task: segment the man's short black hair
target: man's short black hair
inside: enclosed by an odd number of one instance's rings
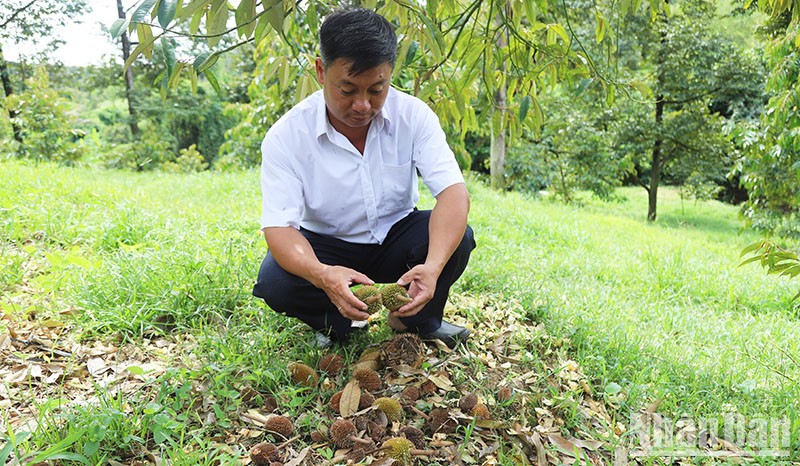
[[[397,49],[397,38],[392,26],[384,17],[370,10],[362,8],[352,8],[337,11],[326,17],[320,29],[320,45],[322,62],[326,68],[338,58],[343,58],[352,62],[349,72],[353,75],[358,74],[387,62],[393,67],[396,61]]]

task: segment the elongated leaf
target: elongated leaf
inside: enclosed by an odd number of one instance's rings
[[[117,39],[126,31],[129,24],[129,20],[125,18],[118,18],[112,25],[109,30],[111,35],[113,39]]]
[[[197,93],[198,81],[197,77],[198,77],[197,71],[193,68],[190,67],[189,69],[191,84],[192,93],[195,94]]]
[[[781,273],[782,276],[795,277],[799,274],[800,274],[800,264],[794,264],[789,267]]]
[[[195,13],[190,22],[189,29],[190,34],[195,34],[199,31],[199,27],[203,17],[205,16],[205,10],[200,10]]]
[[[759,249],[764,245],[764,240],[757,242],[749,245],[742,250],[740,254],[740,258],[747,254],[751,252],[755,251]]]
[[[601,12],[599,10],[595,12],[596,22],[596,26],[595,31],[596,41],[598,44],[602,42],[606,34],[607,28],[606,21]]]
[[[166,29],[175,17],[177,6],[178,0],[160,0],[158,7],[158,21],[162,28]]]
[[[141,37],[139,38],[140,42],[134,49],[131,53],[129,57],[124,64],[123,71],[127,70],[128,68],[139,55],[146,51],[145,56],[152,56],[152,47],[154,42],[159,36],[154,37],[150,36],[146,41],[142,41]]]
[[[352,415],[357,411],[361,395],[361,391],[359,383],[357,379],[351,379],[343,390],[340,400],[340,415],[345,418]]]
[[[80,429],[72,432],[67,436],[58,442],[52,445],[47,449],[37,455],[31,462],[36,463],[52,458],[56,455],[64,453],[64,451],[84,436],[86,429]],[[84,458],[83,464],[88,464],[88,460]]]
[[[531,97],[527,94],[522,100],[520,104],[519,113],[519,119],[521,122],[524,121],[528,113],[531,103]]]
[[[561,24],[553,23],[547,26],[562,38],[565,44],[570,44],[570,37],[565,28]]]
[[[14,447],[13,443],[9,440],[5,444],[1,450],[0,448],[0,464],[6,464],[8,458],[12,452]]]
[[[256,43],[260,43],[269,30],[269,21],[266,15],[262,15],[259,19],[256,26],[254,34],[254,39]]]
[[[193,63],[193,67],[195,68],[198,73],[203,72],[215,64],[219,58],[219,54],[215,52],[214,53],[204,52],[198,55]]]
[[[419,47],[419,43],[416,41],[411,41],[408,46],[408,48],[405,55],[404,60],[405,65],[408,65],[413,62]]]
[[[169,89],[176,89],[179,82],[180,76],[183,69],[187,64],[182,61],[177,61],[171,75],[169,78],[168,85]]]
[[[316,1],[312,0],[309,5],[306,11],[306,21],[312,33],[316,36],[318,33],[319,22],[316,4]]]
[[[270,23],[274,30],[278,32],[282,31],[283,24],[285,13],[283,4],[283,0],[275,0],[272,4],[266,11],[266,15]]]
[[[139,23],[144,22],[146,18],[153,8],[157,0],[144,0],[134,12],[131,16],[131,23]]]
[[[227,0],[214,0],[210,9],[207,11],[206,24],[208,35],[212,37],[207,38],[208,46],[213,47],[217,45],[222,37],[221,35],[226,29],[228,17]]]
[[[754,262],[759,261],[763,258],[760,256],[757,256],[746,259],[739,264],[739,267]]]
[[[203,72],[203,74],[221,98],[223,97],[221,88],[218,81],[216,77],[211,70],[207,70]]]
[[[209,4],[211,3],[211,0],[192,0],[186,7],[182,8],[179,14],[179,17],[184,20],[194,15],[196,12],[201,11]]]
[[[253,21],[256,13],[256,0],[242,0],[235,12],[235,19],[237,27],[237,31],[240,37],[249,37],[253,32],[256,25],[256,21]]]

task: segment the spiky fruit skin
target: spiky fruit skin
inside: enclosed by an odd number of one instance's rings
[[[314,369],[304,363],[298,362],[294,362],[289,365],[289,369],[291,373],[293,381],[298,384],[310,387],[316,386],[319,381],[319,377]]]
[[[399,429],[398,434],[406,438],[412,442],[417,449],[424,449],[425,445],[425,436],[423,432],[419,429],[413,426],[405,426]]]
[[[337,392],[331,397],[329,404],[329,406],[335,413],[340,413],[340,403],[343,392],[341,390]]]
[[[337,354],[327,354],[320,359],[318,366],[320,371],[324,372],[330,376],[334,376],[338,374],[343,367],[344,363],[343,357]]]
[[[373,405],[385,414],[388,420],[393,422],[402,420],[403,412],[401,404],[397,400],[386,397],[380,397],[374,401]]]
[[[363,285],[354,291],[355,296],[361,301],[368,305],[367,314],[374,314],[380,311],[383,307],[382,300],[382,296],[379,290],[375,286],[369,285]]]
[[[388,310],[392,312],[398,309],[412,300],[404,287],[396,284],[389,284],[382,287],[380,291],[382,298],[383,304]]]
[[[475,406],[478,402],[478,397],[474,393],[470,393],[461,397],[458,404],[459,407],[463,413],[470,413]]]
[[[409,440],[404,437],[397,437],[386,440],[382,446],[387,450],[387,455],[389,456],[402,465],[407,465],[411,463],[412,459],[411,451],[414,447],[414,444]]]
[[[343,419],[339,419],[332,424],[329,430],[330,437],[334,444],[339,448],[351,448],[355,442],[350,438],[356,434],[356,427],[351,421]]]
[[[250,457],[254,465],[261,466],[269,465],[274,461],[276,461],[279,457],[278,451],[276,446],[267,442],[263,442],[252,447],[250,451]]]
[[[284,416],[275,415],[268,418],[265,424],[265,429],[268,431],[274,432],[286,438],[292,437],[293,429],[293,425],[290,419]]]
[[[429,433],[432,434],[439,432],[447,434],[451,434],[454,433],[457,427],[457,423],[454,419],[450,418],[450,412],[445,408],[435,408],[430,413],[429,418],[426,423],[425,426]]]
[[[420,390],[415,386],[410,385],[403,389],[400,395],[401,400],[405,403],[414,403],[420,399]]]
[[[360,388],[370,392],[378,391],[381,387],[382,383],[377,372],[370,369],[363,368],[356,370],[353,374],[353,378],[358,380]]]
[[[361,410],[365,409],[370,406],[372,406],[375,401],[375,397],[369,391],[365,391],[361,393],[359,401],[358,409]]]
[[[473,416],[477,419],[490,419],[490,413],[486,405],[480,402],[479,402],[471,409]]]

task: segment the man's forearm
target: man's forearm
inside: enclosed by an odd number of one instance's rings
[[[264,229],[264,235],[270,251],[278,264],[288,272],[301,277],[318,287],[321,274],[325,266],[318,259],[307,239],[297,230],[291,227],[270,227]]]
[[[429,246],[426,264],[433,266],[440,272],[462,240],[466,228],[469,209],[469,197],[466,187],[462,182],[447,188],[436,197],[436,205],[432,211],[429,226]]]

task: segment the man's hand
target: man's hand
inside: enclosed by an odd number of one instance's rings
[[[404,286],[409,286],[409,295],[413,300],[390,314],[393,316],[398,317],[407,317],[415,315],[421,311],[422,309],[433,297],[438,279],[441,270],[433,266],[425,264],[421,264],[414,267],[402,276],[400,278],[397,283]]]
[[[365,312],[368,306],[357,298],[349,287],[355,283],[370,285],[374,285],[374,282],[365,275],[352,269],[340,266],[332,266],[326,265],[322,270],[313,284],[324,291],[332,302],[343,316],[351,320],[360,321],[366,320],[370,315]]]

